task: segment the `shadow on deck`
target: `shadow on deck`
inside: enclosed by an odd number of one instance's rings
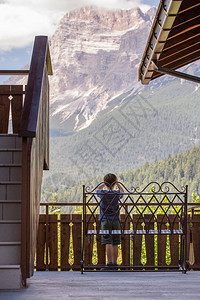
[[[152,299],[199,299],[200,291],[200,271],[190,271],[186,274],[182,274],[181,272],[141,272],[127,273],[109,272],[95,273],[95,272],[80,274],[80,272],[45,272],[35,272],[35,274],[32,278],[28,280],[28,288],[23,288],[22,290],[12,291],[0,291],[0,300],[10,299],[19,300],[27,299],[31,300],[42,299],[67,299],[69,298],[76,299],[143,299],[147,300]]]

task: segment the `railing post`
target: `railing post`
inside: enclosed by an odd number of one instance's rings
[[[184,272],[185,274],[189,266],[188,260],[188,256],[187,249],[188,248],[187,243],[187,199],[188,189],[188,185],[186,185],[185,196],[184,194],[185,206],[184,220],[185,222],[184,226],[185,234],[185,247],[184,252],[185,250],[184,257]]]
[[[83,274],[84,260],[84,248],[85,242],[84,244],[85,240],[85,230],[86,218],[85,220],[86,216],[86,206],[85,191],[85,185],[83,185],[83,208],[82,223],[83,232],[82,241],[81,259],[81,274]]]
[[[28,195],[29,185],[29,168],[28,161],[29,163],[28,156],[28,142],[27,138],[23,138],[22,141],[22,190],[21,188],[22,193],[21,212],[21,261],[22,279],[23,285],[26,286],[26,280],[29,270],[27,247],[28,241],[28,235],[27,237],[28,232],[27,228],[29,227],[27,216],[28,212],[29,194]]]
[[[48,212],[49,205],[47,204],[45,205],[46,211],[46,270],[50,269],[49,268],[49,262],[48,264],[49,258],[48,254],[49,246],[49,210]]]

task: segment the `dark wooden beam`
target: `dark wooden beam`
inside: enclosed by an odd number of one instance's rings
[[[199,59],[200,57],[200,49],[196,52],[192,53],[188,55],[183,58],[184,57],[180,57],[180,59],[175,61],[176,62],[170,62],[166,64],[162,65],[162,67],[165,67],[173,70],[177,69],[194,61]]]
[[[22,190],[21,188],[22,193],[21,212],[21,220],[22,224],[21,229],[21,263],[22,277],[23,285],[26,286],[26,278],[30,276],[27,276],[27,268],[28,250],[27,252],[29,238],[28,238],[27,234],[28,230],[28,226],[29,226],[27,218],[27,208],[29,201],[29,192],[28,194],[29,188],[29,167],[28,146],[28,142],[27,138],[23,138],[22,141]]]
[[[36,36],[34,46],[32,57],[29,75],[26,92],[25,97],[24,106],[22,114],[21,124],[19,132],[20,136],[35,137],[36,133],[38,115],[39,111],[39,107],[41,96],[43,82],[44,70],[46,66],[47,60],[48,38],[45,36]]]
[[[157,65],[157,63],[152,61],[152,65],[155,71],[162,74],[165,74],[177,77],[183,79],[198,83],[200,83],[200,78],[196,76],[190,75],[182,72],[176,71],[166,68],[161,67]]]
[[[12,96],[16,95],[20,95],[25,94],[25,91],[20,91],[22,92],[18,91],[12,91],[8,90],[10,91],[5,92],[7,91],[3,92],[0,92],[0,95],[8,95],[6,96],[12,95]],[[9,85],[8,85],[6,86],[11,86]]]
[[[29,70],[0,70],[0,75],[27,75],[29,74]]]
[[[155,72],[156,71],[148,71],[153,74],[152,75],[150,78],[146,78],[152,80],[153,80],[163,75],[163,74]],[[188,59],[188,64],[195,62],[197,60],[194,58],[189,61]],[[186,65],[184,64],[180,64],[178,67],[173,69],[174,70],[175,70],[184,66]]]

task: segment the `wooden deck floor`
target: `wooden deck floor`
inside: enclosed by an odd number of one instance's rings
[[[10,299],[15,300],[25,300],[68,299],[90,299],[94,300],[99,299],[151,299],[168,299],[172,300],[185,299],[189,300],[196,299],[200,299],[200,272],[189,271],[186,275],[179,272],[161,272],[157,273],[149,272],[139,272],[129,273],[111,272],[85,273],[82,275],[78,272],[35,272],[35,276],[28,280],[28,287],[18,291],[0,291],[0,300]]]

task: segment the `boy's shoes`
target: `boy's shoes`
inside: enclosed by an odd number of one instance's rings
[[[113,263],[112,266],[113,271],[114,270],[118,270],[118,266],[119,267],[117,263]]]
[[[109,262],[111,263],[107,263],[107,265],[105,267],[101,268],[101,271],[113,271],[111,270],[115,271],[118,270],[118,264],[116,263]]]
[[[112,262],[108,262],[110,263],[107,263],[107,268],[108,270],[112,270],[113,263]]]
[[[112,269],[113,263],[111,262],[109,263],[107,263],[107,265],[105,267],[101,268],[101,271],[109,271],[113,269],[113,267]]]

